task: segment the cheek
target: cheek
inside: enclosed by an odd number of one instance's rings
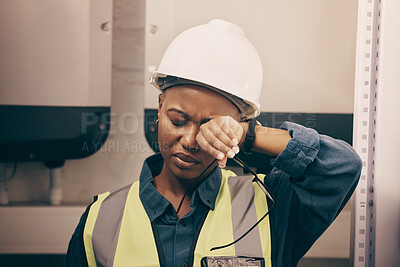
[[[173,145],[177,142],[178,138],[178,134],[174,131],[168,128],[170,128],[170,127],[167,122],[160,120],[158,130],[158,142],[160,151],[163,155],[168,154],[168,152],[172,149]]]

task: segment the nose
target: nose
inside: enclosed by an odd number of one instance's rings
[[[199,130],[197,126],[196,125],[192,125],[186,129],[180,140],[180,144],[184,147],[183,148],[191,152],[193,152],[200,151],[200,147],[197,142],[196,139],[196,135],[198,134]]]

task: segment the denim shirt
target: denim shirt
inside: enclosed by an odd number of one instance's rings
[[[318,134],[315,130],[286,121],[280,128],[287,130],[292,138],[282,152],[270,162],[273,168],[265,182],[275,198],[276,205],[269,215],[271,231],[271,246],[272,266],[296,266],[298,262],[333,221],[344,207],[354,191],[359,179],[362,165],[359,157],[350,145],[341,140],[337,140],[325,135]],[[166,266],[187,266],[189,258],[189,252],[199,220],[208,210],[214,208],[216,198],[221,181],[221,173],[219,167],[214,170],[208,179],[199,186],[194,193],[190,203],[191,211],[178,221],[174,208],[152,185],[153,177],[161,171],[163,161],[160,155],[156,154],[148,158],[144,163],[140,177],[140,198],[151,221],[156,223],[164,256]],[[66,266],[87,266],[82,236],[87,214],[87,210],[82,216],[80,222],[73,235],[69,245]]]
[[[155,189],[153,183],[154,177],[160,173],[163,165],[163,159],[160,153],[147,158],[141,171],[140,178],[139,195],[151,223],[155,222],[162,247],[165,266],[188,266],[189,262],[189,255],[193,240],[200,223],[209,210],[214,210],[216,198],[221,184],[221,171],[219,167],[215,168],[211,174],[196,189],[192,195],[190,205],[191,211],[178,220],[175,209],[171,203]]]

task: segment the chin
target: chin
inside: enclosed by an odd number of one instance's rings
[[[175,165],[174,167],[173,165],[172,171],[176,177],[181,179],[188,180],[192,180],[196,178],[201,174],[201,170],[198,169],[200,168],[181,168]]]

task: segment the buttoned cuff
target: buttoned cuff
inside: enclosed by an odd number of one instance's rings
[[[279,169],[294,178],[300,177],[304,172],[307,166],[314,161],[315,157],[316,158],[320,148],[320,138],[318,132],[313,129],[309,128],[290,122],[285,122],[281,125],[280,129],[288,130],[289,134],[292,138],[288,143],[284,150],[275,158],[271,160],[271,165]]]

